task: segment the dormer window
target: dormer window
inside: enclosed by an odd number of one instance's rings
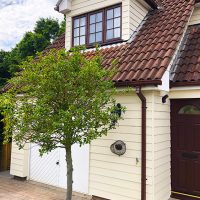
[[[99,10],[94,12],[89,13],[79,16],[73,18],[73,42],[72,40],[73,46],[81,45],[85,45],[88,47],[92,46],[97,43],[103,45],[121,41],[122,29],[122,13],[121,4]]]

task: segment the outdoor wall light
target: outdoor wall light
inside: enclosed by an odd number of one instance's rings
[[[166,103],[166,101],[169,96],[167,95],[166,95],[162,97],[162,103]]]
[[[111,152],[119,156],[123,156],[121,155],[125,154],[126,150],[126,145],[123,141],[119,140],[117,141],[110,146],[110,148]]]
[[[116,126],[115,125],[117,122],[116,116],[119,117],[121,117],[122,113],[122,107],[120,103],[117,103],[117,105],[115,105],[115,107],[113,111],[112,112],[113,117],[114,119],[112,121],[112,126]]]
[[[120,118],[122,114],[122,107],[120,103],[117,103],[114,113],[118,115]]]

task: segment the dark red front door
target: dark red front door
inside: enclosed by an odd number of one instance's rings
[[[200,99],[192,99],[188,100],[171,100],[171,132],[172,150],[171,154],[172,162],[172,193],[174,197],[179,197],[182,199],[196,199],[200,198]]]

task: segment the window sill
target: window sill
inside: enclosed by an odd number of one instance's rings
[[[120,43],[127,42],[127,40],[117,39],[119,40],[114,40],[104,43],[99,43],[98,45],[98,43],[92,45],[89,45],[85,47],[88,49],[95,48],[96,46],[96,44],[97,44],[100,48],[101,47],[114,44]]]

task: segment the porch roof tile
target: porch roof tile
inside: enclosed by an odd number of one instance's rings
[[[200,85],[200,25],[192,25],[194,26],[189,26],[189,27],[186,33],[183,41],[178,54],[171,71],[171,87],[179,86],[196,85]]]

